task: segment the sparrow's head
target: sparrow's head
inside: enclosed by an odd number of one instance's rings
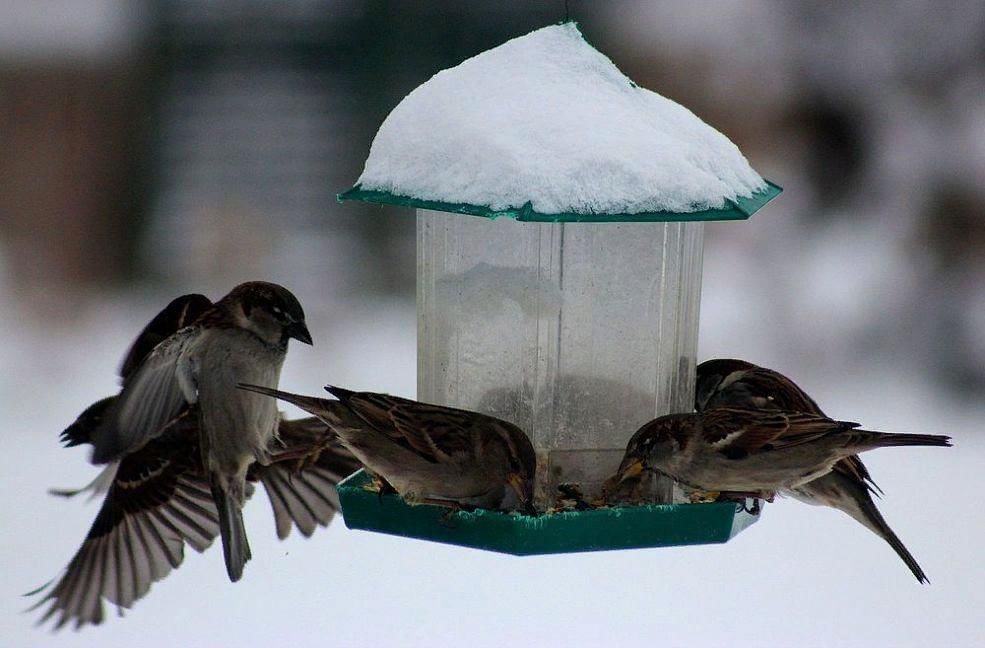
[[[712,401],[726,385],[727,381],[738,373],[757,367],[751,363],[735,359],[712,359],[699,364],[696,371],[695,406],[696,411],[701,412],[714,406]]]
[[[312,344],[312,339],[305,322],[305,315],[301,305],[297,299],[289,290],[277,284],[257,281],[241,284],[235,288],[223,300],[239,306],[240,312],[236,314],[239,326],[252,332],[271,345],[286,345],[289,339],[293,338],[307,344]]]
[[[614,479],[618,483],[639,477],[644,471],[657,470],[686,445],[686,433],[696,415],[690,414],[671,414],[654,419],[640,428],[629,441],[624,457]]]
[[[520,510],[529,515],[537,515],[533,505],[533,494],[536,469],[536,453],[527,435],[517,427],[504,421],[497,421],[497,430],[508,448],[507,456],[509,464],[509,470],[507,476],[507,487],[503,502],[499,506],[504,510]]]

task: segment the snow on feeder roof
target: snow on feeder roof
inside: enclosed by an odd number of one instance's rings
[[[339,199],[354,199],[494,217],[505,215],[525,221],[647,221],[745,219],[781,191],[758,175],[729,139],[676,102],[634,84],[606,57],[586,42],[574,22],[546,27],[514,39],[442,71],[410,93],[389,115],[376,135],[361,178]]]

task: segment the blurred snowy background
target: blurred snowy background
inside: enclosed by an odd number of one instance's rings
[[[126,616],[80,634],[35,629],[22,594],[56,575],[79,545],[97,508],[46,496],[47,487],[82,485],[95,473],[82,450],[61,450],[56,436],[87,404],[116,390],[115,369],[131,337],[171,296],[195,290],[216,298],[240,280],[264,278],[287,284],[305,304],[316,346],[294,349],[285,365],[283,388],[313,393],[328,382],[413,396],[415,383],[414,218],[409,211],[336,203],[333,195],[356,179],[376,128],[399,99],[441,68],[564,16],[564,3],[190,0],[9,0],[0,6],[0,334],[0,411],[4,411],[0,540],[0,641],[3,646],[454,645],[886,645],[985,645],[984,509],[979,494],[985,445],[985,2],[644,2],[568,2],[586,37],[638,83],[682,103],[734,140],[760,173],[784,186],[785,194],[750,221],[707,226],[700,356],[739,356],[784,371],[808,390],[830,414],[878,429],[952,434],[957,448],[884,450],[866,459],[887,496],[879,507],[933,580],[921,588],[887,545],[842,514],[783,501],[768,507],[761,522],[725,546],[520,559],[349,531],[340,522],[308,539],[278,543],[262,497],[247,509],[255,557],[237,586],[227,583],[217,551],[193,554]]]

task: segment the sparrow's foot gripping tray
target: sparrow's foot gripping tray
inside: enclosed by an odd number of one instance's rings
[[[724,543],[757,520],[760,515],[748,512],[742,504],[727,502],[689,504],[625,506],[578,511],[564,511],[533,516],[484,510],[451,512],[445,508],[428,505],[409,505],[396,495],[381,495],[371,487],[372,479],[362,470],[337,485],[346,527],[517,555],[534,555],[703,544]]]

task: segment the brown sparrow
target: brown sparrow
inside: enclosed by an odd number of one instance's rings
[[[500,419],[474,412],[424,403],[378,393],[352,391],[332,386],[325,387],[338,401],[298,395],[244,383],[240,388],[275,397],[298,406],[324,421],[345,445],[371,472],[385,480],[409,503],[425,503],[458,508],[480,508],[532,512],[532,494],[536,463],[534,450],[527,436],[516,426]]]
[[[778,372],[737,359],[712,359],[697,366],[695,406],[698,412],[720,406],[753,409],[800,411],[825,416],[814,400],[788,378]],[[826,506],[840,510],[868,528],[890,545],[921,583],[930,582],[917,562],[885,520],[874,503],[873,496],[882,492],[872,479],[867,469],[859,457],[850,456],[835,463],[832,472],[782,492],[808,504]]]
[[[75,626],[102,622],[102,597],[121,608],[129,608],[151,585],[182,563],[185,543],[200,552],[209,546],[219,531],[218,516],[201,460],[197,411],[185,410],[145,445],[108,466],[93,483],[83,489],[51,491],[57,495],[72,496],[83,491],[107,494],[93,527],[61,578],[35,607],[51,602],[41,622],[58,613],[57,628],[74,621]],[[278,436],[284,452],[300,451],[319,443],[320,454],[301,471],[284,464],[252,464],[246,476],[250,483],[260,481],[265,486],[274,514],[278,538],[285,539],[293,525],[308,538],[318,525],[326,526],[339,508],[335,484],[360,468],[359,462],[337,442],[325,444],[326,426],[315,418],[279,422]],[[202,295],[186,295],[173,301],[145,327],[128,352],[120,371],[124,384],[155,345],[149,342],[162,340],[191,323],[212,304]],[[87,445],[117,397],[109,397],[92,404],[60,435],[66,446]]]
[[[653,471],[665,475],[686,486],[705,491],[739,493],[768,498],[777,491],[788,490],[828,473],[836,462],[848,456],[881,447],[898,446],[950,446],[950,437],[936,435],[884,433],[859,429],[857,424],[808,413],[754,410],[720,407],[693,414],[673,414],[660,417],[642,426],[631,438],[617,475],[620,479],[635,477],[643,471]]]
[[[234,582],[241,578],[244,565],[251,556],[241,511],[246,495],[246,474],[253,462],[269,463],[268,448],[276,433],[278,418],[276,407],[267,399],[235,389],[237,383],[245,381],[276,387],[290,337],[311,344],[302,307],[292,293],[280,285],[264,282],[242,283],[198,317],[195,322],[160,341],[126,381],[122,391],[93,434],[93,463],[117,461],[158,436],[168,423],[191,404],[198,404],[200,449],[217,509],[228,577]]]

